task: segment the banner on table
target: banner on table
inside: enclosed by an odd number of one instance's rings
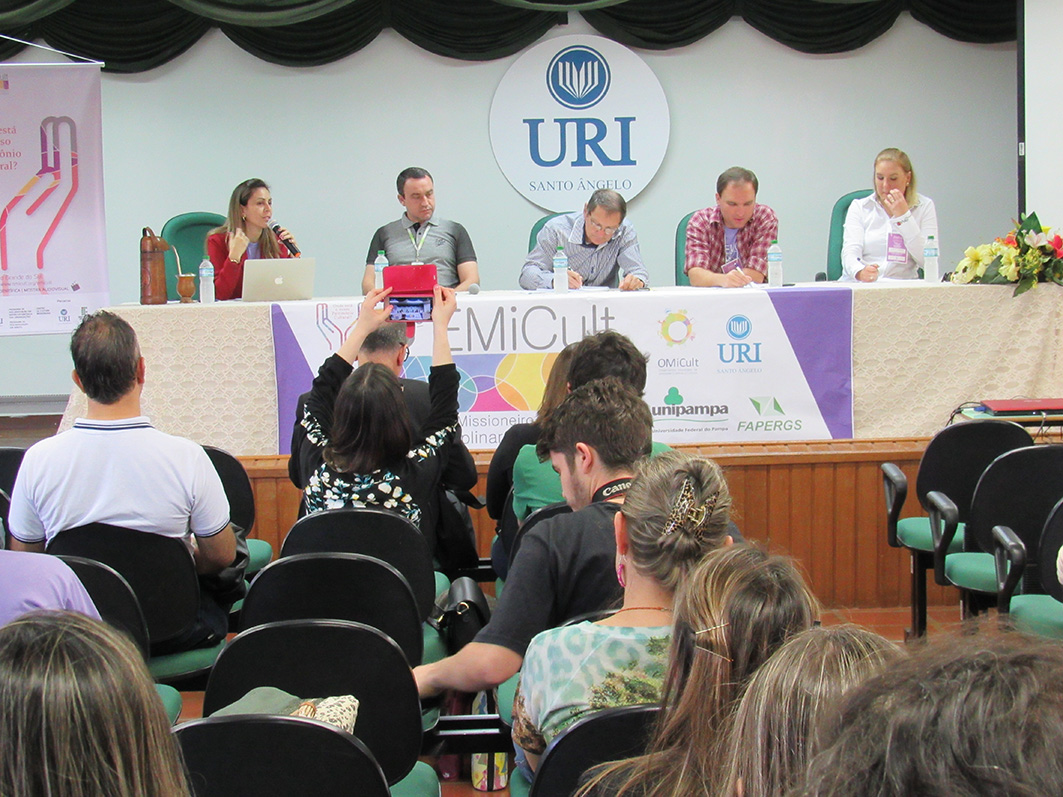
[[[539,293],[487,293],[461,298],[449,331],[455,361],[462,376],[459,398],[464,440],[473,449],[494,449],[512,423],[533,420],[553,358],[566,345],[592,333],[614,328],[629,336],[648,357],[645,398],[654,416],[654,438],[667,443],[852,438],[852,292],[847,287],[734,290],[666,289],[649,292],[581,291],[562,296]],[[298,394],[309,390],[315,369],[340,346],[357,318],[358,302],[346,300],[274,304],[272,314],[277,373],[280,453],[287,453]],[[421,327],[413,340],[404,376],[427,379],[431,358],[431,325]]]
[[[0,64],[0,313],[0,335],[70,332],[84,314],[110,304],[105,246],[101,129],[100,68],[98,64]]]

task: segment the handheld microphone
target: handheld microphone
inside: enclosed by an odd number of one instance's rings
[[[468,288],[468,293],[471,295],[475,295],[479,293],[481,289],[479,283],[471,283]]]
[[[301,253],[297,246],[290,240],[284,240],[280,239],[281,225],[274,220],[269,221],[270,229],[278,236],[278,240],[284,245],[293,256],[300,256]]]

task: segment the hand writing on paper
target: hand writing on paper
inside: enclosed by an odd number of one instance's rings
[[[6,204],[0,214],[0,295],[10,295],[17,281],[12,271],[21,267],[30,270],[30,250],[35,248],[36,279],[23,286],[27,288],[34,282],[36,291],[46,294],[45,265],[45,251],[78,189],[78,163],[76,125],[70,117],[46,117],[40,124],[41,168]]]

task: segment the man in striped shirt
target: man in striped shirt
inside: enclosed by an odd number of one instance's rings
[[[571,290],[586,286],[602,286],[624,290],[638,290],[648,285],[648,275],[640,253],[637,235],[632,225],[625,220],[627,210],[626,201],[618,192],[608,189],[599,189],[593,193],[583,210],[556,216],[546,223],[538,235],[536,245],[528,255],[519,279],[520,286],[527,290],[550,288],[553,283],[553,259],[560,246],[568,258],[568,280]]]

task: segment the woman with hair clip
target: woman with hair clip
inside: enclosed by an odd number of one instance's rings
[[[728,719],[753,673],[791,636],[811,627],[819,609],[791,558],[769,554],[745,544],[722,548],[705,556],[678,589],[674,609],[675,620],[660,714],[646,755],[593,769],[578,795],[638,795],[642,797],[681,797],[705,794],[714,777],[725,744]]]
[[[706,458],[672,451],[641,461],[615,522],[617,579],[624,591],[621,609],[597,622],[582,622],[542,632],[533,639],[525,656],[514,711],[513,737],[519,752],[524,751],[530,770],[536,769],[539,757],[555,736],[589,712],[617,706],[659,702],[676,589],[705,554],[729,543],[731,496],[718,464]]]
[[[272,216],[272,199],[268,185],[260,178],[253,178],[238,184],[231,195],[225,224],[210,231],[206,239],[207,256],[215,268],[215,293],[217,301],[241,298],[244,264],[247,259],[264,259],[286,258],[290,256],[289,249],[280,241],[287,241],[295,246],[295,239],[288,230],[278,227],[277,234],[268,226]]]
[[[189,797],[181,756],[143,659],[128,639],[102,623],[71,612],[33,612],[0,627],[0,739],[4,740],[0,761],[0,794],[10,797]]]
[[[432,310],[433,354],[429,378],[430,408],[421,439],[412,438],[409,415],[397,376],[386,366],[370,362],[353,368],[365,337],[389,320],[391,305],[387,300],[392,289],[373,290],[364,298],[356,324],[337,352],[324,361],[312,386],[302,422],[310,444],[322,448],[322,464],[311,476],[304,493],[308,513],[325,509],[368,506],[396,511],[419,526],[432,551],[435,545],[436,499],[444,464],[439,453],[449,444],[457,428],[459,376],[451,355],[447,327],[456,307],[454,290],[436,285]],[[331,418],[330,429],[323,426]]]
[[[917,193],[915,175],[909,156],[897,148],[886,148],[876,156],[873,171],[873,191],[870,196],[855,200],[849,205],[844,224],[841,256],[843,271],[841,280],[871,282],[882,278],[899,279],[918,279],[918,269],[923,266],[925,245],[928,235],[938,236],[938,224],[934,203],[929,198]]]
[[[736,711],[714,793],[722,797],[784,797],[794,785],[802,781],[810,760],[817,751],[819,720],[835,710],[841,697],[868,678],[884,670],[903,656],[902,649],[875,633],[853,625],[831,627],[814,627],[791,638],[754,674]]]

